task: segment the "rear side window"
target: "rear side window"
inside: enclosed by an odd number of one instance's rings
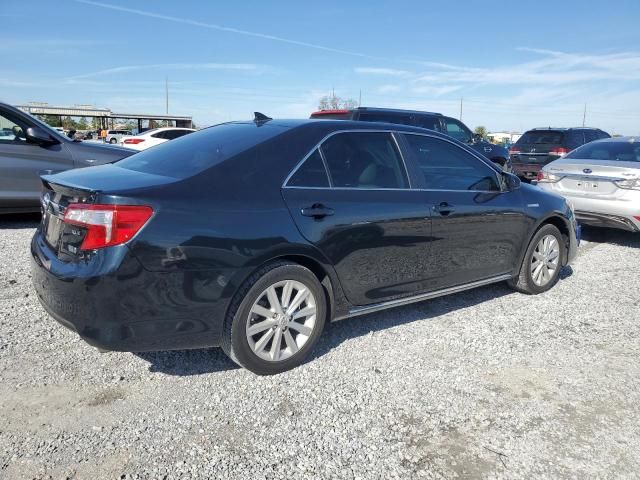
[[[376,132],[354,132],[333,135],[322,144],[321,149],[334,187],[353,188],[408,188],[408,182],[404,165],[390,133]]]
[[[405,137],[412,155],[424,177],[425,188],[436,190],[462,190],[485,191],[500,191],[495,171],[471,154],[459,147],[447,141],[427,136],[406,134]]]
[[[415,119],[414,125],[418,127],[433,130],[440,131],[439,119],[438,117],[426,115],[417,115]]]
[[[414,125],[414,120],[412,116],[407,114],[382,113],[372,112],[363,112],[358,115],[358,120],[362,121],[375,122],[381,122],[397,124],[408,125]]]
[[[329,187],[329,182],[326,170],[319,151],[316,149],[297,170],[287,183],[287,186],[308,187]]]
[[[198,131],[169,142],[165,142],[155,147],[143,151],[119,161],[114,165],[136,171],[178,178],[186,178],[213,166],[254,147],[284,132],[287,129],[276,125],[263,124],[259,126],[252,122],[250,123],[226,123]]]

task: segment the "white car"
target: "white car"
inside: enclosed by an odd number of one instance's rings
[[[595,226],[616,228],[634,232],[640,232],[640,142],[637,138],[621,137],[594,141],[577,148],[563,158],[545,165],[538,174],[537,183],[540,188],[563,196],[573,205],[577,220],[581,223]]]
[[[120,145],[129,148],[137,150],[143,150],[196,131],[195,129],[183,128],[166,127],[149,130],[135,136],[123,136],[120,140]]]

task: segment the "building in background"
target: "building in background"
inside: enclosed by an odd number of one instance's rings
[[[506,146],[514,144],[523,134],[519,132],[488,132],[487,136],[490,142],[496,144]]]

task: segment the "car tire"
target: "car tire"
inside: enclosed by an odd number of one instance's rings
[[[510,287],[520,292],[532,295],[542,293],[552,288],[558,281],[561,269],[566,262],[566,246],[564,237],[555,225],[545,224],[535,234],[529,244],[517,276],[507,282]]]
[[[111,144],[115,144],[117,143],[117,139],[113,138],[111,138],[109,142]]]
[[[267,264],[251,275],[235,295],[226,317],[221,346],[225,352],[234,362],[258,375],[268,375],[277,374],[291,369],[303,363],[317,342],[324,328],[327,314],[327,302],[324,290],[317,278],[310,270],[298,264],[280,261]],[[305,298],[298,305],[294,305],[299,298]]]

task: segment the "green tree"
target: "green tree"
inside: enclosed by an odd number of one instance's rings
[[[478,126],[474,128],[474,133],[481,136],[484,139],[488,138],[487,137],[487,132],[488,134],[486,127],[482,126]]]
[[[77,128],[80,130],[87,130],[89,127],[88,121],[87,121],[86,117],[82,117],[77,123]]]

